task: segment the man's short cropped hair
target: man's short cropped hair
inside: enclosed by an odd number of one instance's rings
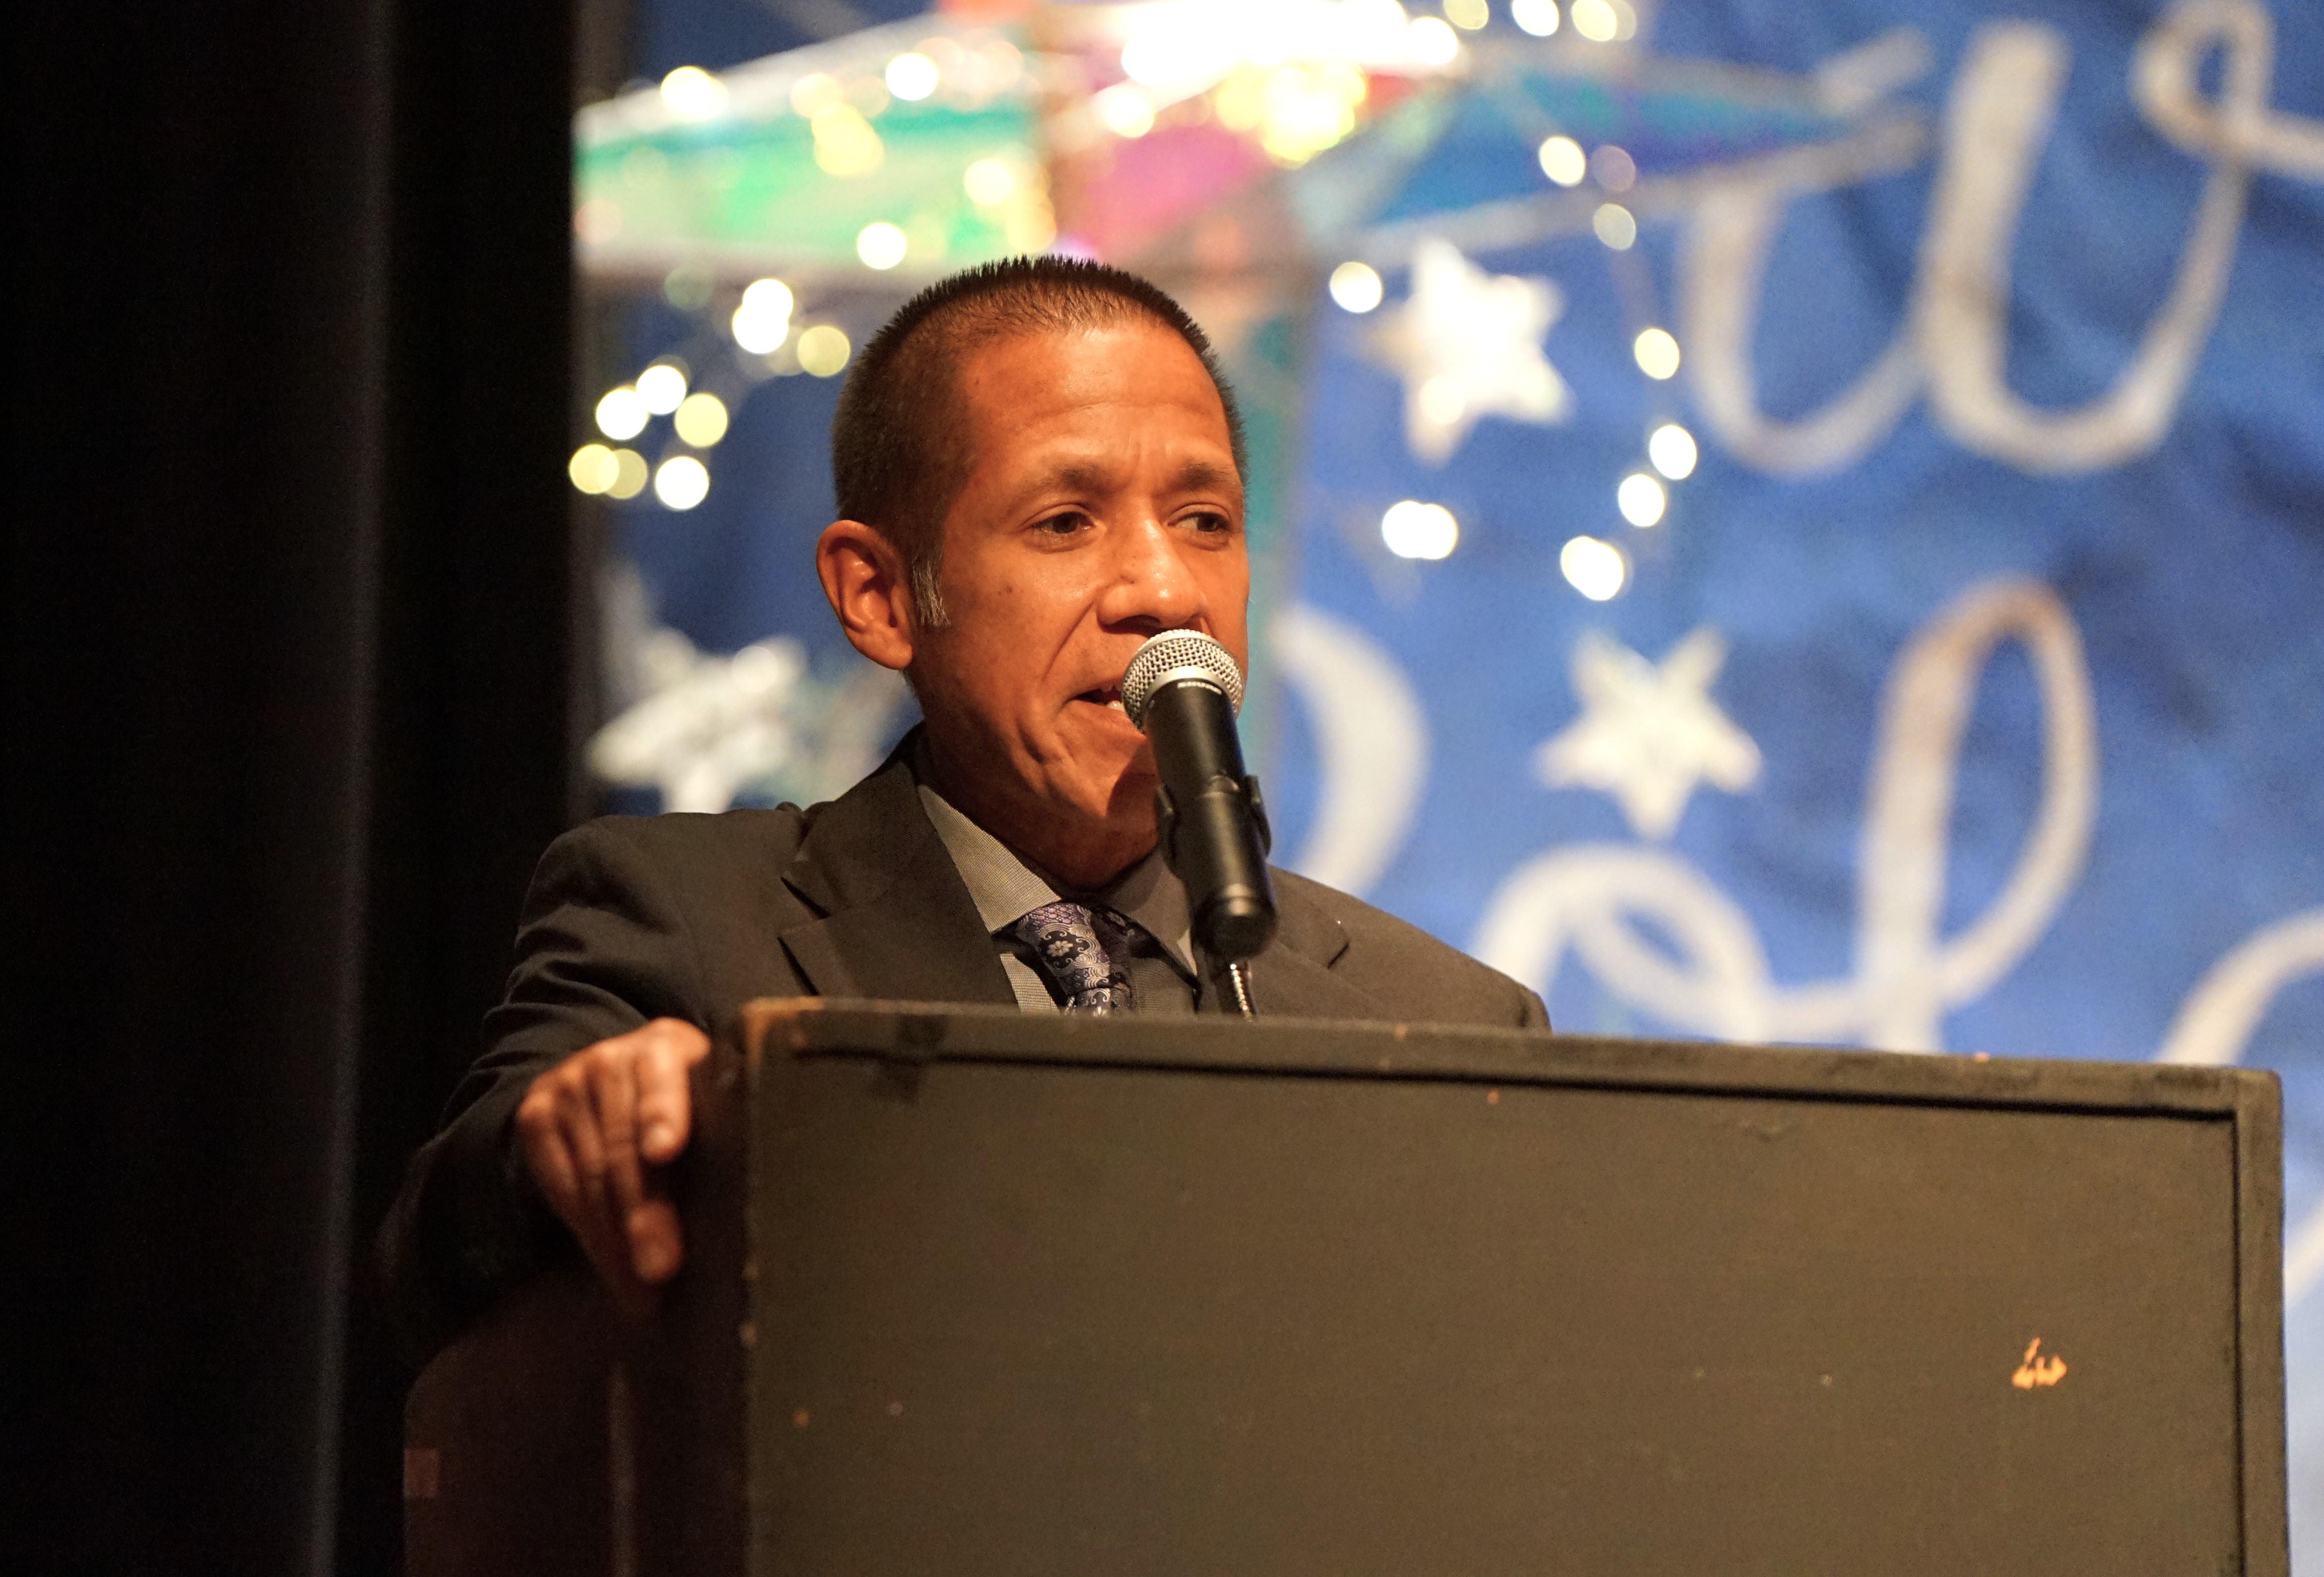
[[[958,371],[969,354],[984,344],[1017,335],[1096,330],[1142,318],[1176,333],[1197,355],[1222,399],[1238,474],[1245,471],[1246,448],[1240,411],[1208,338],[1174,298],[1140,277],[1098,262],[1045,256],[993,261],[939,280],[908,301],[867,343],[843,386],[832,427],[832,463],[838,515],[872,526],[893,542],[908,564],[915,615],[922,628],[941,628],[947,620],[936,583],[942,522],[973,465],[965,413],[960,408]]]

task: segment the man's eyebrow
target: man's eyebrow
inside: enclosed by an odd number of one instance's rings
[[[1020,502],[1046,493],[1062,492],[1092,495],[1106,491],[1111,484],[1107,468],[1098,461],[1069,461],[1049,465],[1026,479],[1010,491],[1012,499]]]
[[[1120,472],[1101,460],[1067,461],[1046,469],[1015,491],[1019,500],[1056,491],[1093,496],[1105,492],[1120,483]],[[1207,460],[1190,459],[1180,464],[1165,483],[1165,491],[1173,493],[1224,490],[1240,495],[1241,482],[1233,469]]]
[[[1204,460],[1188,460],[1172,476],[1168,484],[1169,491],[1179,492],[1220,490],[1240,493],[1240,479],[1231,468]]]

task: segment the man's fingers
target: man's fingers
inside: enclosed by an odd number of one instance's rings
[[[677,1271],[683,1261],[683,1238],[676,1208],[669,1199],[657,1195],[649,1197],[632,1211],[628,1222],[628,1242],[631,1263],[639,1279],[649,1284],[663,1282]]]
[[[576,1077],[560,1086],[558,1112],[560,1132],[572,1159],[576,1178],[576,1211],[567,1221],[587,1247],[619,1242],[625,1236],[622,1224],[626,1208],[615,1198],[605,1147],[602,1140],[594,1100],[582,1078]]]
[[[637,1115],[641,1151],[649,1162],[666,1163],[683,1151],[690,1133],[689,1070],[708,1053],[709,1041],[696,1027],[672,1020],[659,1020],[648,1026],[640,1035],[650,1036],[637,1058]]]
[[[606,1206],[601,1151],[596,1144],[594,1123],[577,1107],[573,1088],[563,1083],[537,1087],[519,1114],[526,1162],[549,1205],[586,1245],[619,1233],[619,1216]]]
[[[707,1037],[696,1026],[666,1018],[588,1048],[538,1077],[518,1113],[517,1123],[525,1161],[544,1196],[575,1236],[619,1302],[635,1311],[650,1303],[651,1285],[669,1279],[682,1262],[683,1241],[677,1213],[666,1196],[659,1169],[683,1151],[690,1132],[689,1072],[711,1050]]]
[[[573,1232],[588,1260],[626,1307],[643,1294],[632,1268],[632,1253],[621,1221],[603,1206],[603,1190],[587,1179],[575,1154],[575,1140],[566,1120],[570,1104],[553,1088],[529,1101],[520,1114],[520,1133],[527,1165],[550,1206]]]
[[[637,1056],[618,1042],[583,1053],[588,1099],[604,1165],[613,1224],[623,1224],[645,1196],[642,1169],[637,1141],[638,1095]]]
[[[632,1314],[641,1313],[650,1303],[649,1289],[638,1273],[627,1219],[632,1203],[622,1197],[621,1169],[600,1133],[595,1101],[576,1091],[566,1134],[579,1159],[580,1207],[568,1220],[586,1255],[621,1307]],[[633,1152],[627,1158],[632,1177],[636,1175],[637,1162]]]
[[[640,1087],[659,1059],[652,1042],[622,1046],[616,1051],[591,1053],[588,1086],[604,1164],[610,1220],[622,1263],[642,1283],[659,1282],[675,1271],[680,1254],[673,1216],[666,1207],[653,1209],[646,1161],[640,1152]]]
[[[640,1032],[642,1044],[634,1063],[637,1097],[636,1122],[641,1156],[655,1166],[645,1176],[642,1197],[630,1204],[625,1221],[635,1272],[645,1283],[659,1283],[675,1273],[683,1259],[683,1241],[677,1213],[668,1199],[660,1167],[682,1152],[690,1131],[690,1090],[687,1072],[709,1051],[708,1041],[696,1026],[662,1019]]]

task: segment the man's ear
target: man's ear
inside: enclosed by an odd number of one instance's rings
[[[870,661],[899,671],[911,665],[915,653],[912,599],[908,568],[901,554],[883,533],[862,522],[842,518],[826,527],[818,541],[816,558],[818,576],[828,601],[852,645]]]

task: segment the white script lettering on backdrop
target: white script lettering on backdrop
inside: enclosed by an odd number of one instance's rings
[[[2226,294],[2250,175],[2255,169],[2324,181],[2324,124],[2270,109],[2273,23],[2255,0],[2179,0],[2143,36],[2130,72],[2130,96],[2150,127],[2209,168],[2169,294],[2110,392],[2076,409],[2034,408],[2009,389],[2005,355],[2012,250],[2024,205],[2053,121],[2071,54],[2062,33],[2030,20],[1990,23],[1976,32],[1950,93],[1941,162],[1906,321],[1871,368],[1812,416],[1780,422],[1759,410],[1751,346],[1768,253],[1790,202],[1868,174],[1859,147],[1807,150],[1706,193],[1684,224],[1678,292],[1693,391],[1705,421],[1734,455],[1767,472],[1799,474],[1839,470],[1868,453],[1926,390],[1937,422],[1964,446],[2034,473],[2074,473],[2111,467],[2152,450],[2167,431]],[[2206,100],[2198,86],[2203,60],[2222,46],[2227,56],[2220,99]]]
[[[1563,845],[1518,866],[1494,892],[1470,948],[1473,954],[1546,995],[1569,953],[1625,1004],[1677,1030],[1738,1041],[1843,1041],[1898,1051],[1941,1050],[1943,1015],[1990,991],[2041,939],[2075,884],[2089,853],[2098,797],[2098,748],[2090,683],[2079,634],[2063,604],[2043,585],[1998,579],[1973,587],[1931,619],[1899,655],[1884,691],[1858,856],[1856,972],[1848,977],[1787,986],[1775,982],[1752,919],[1703,873],[1668,848],[1618,844]],[[2015,639],[2031,657],[2042,696],[2042,760],[2038,807],[2006,884],[1984,912],[1952,936],[1941,935],[1955,781],[1978,683],[1997,649]],[[2217,1065],[2235,1062],[2276,993],[2302,976],[2324,971],[2324,909],[2273,922],[2223,958],[2190,993],[2156,1056],[2160,1060]],[[2294,1301],[2324,1276],[2324,1206],[2288,1234],[2285,1297]],[[1644,748],[1632,769],[1652,776],[1667,765]],[[1619,796],[1618,773],[1593,784]],[[1674,956],[1640,921],[1675,946]]]

